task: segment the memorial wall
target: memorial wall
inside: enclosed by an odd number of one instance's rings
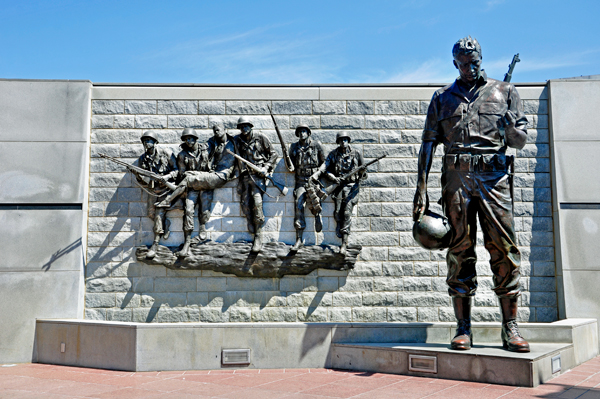
[[[85,319],[144,322],[266,322],[329,321],[333,322],[456,321],[447,290],[445,251],[429,251],[419,247],[412,237],[412,211],[417,175],[417,160],[427,108],[432,95],[442,85],[320,86],[171,86],[99,85],[92,87],[87,252],[85,267]],[[140,138],[145,131],[155,132],[160,146],[179,153],[183,128],[195,128],[202,142],[213,136],[212,127],[221,124],[232,137],[240,133],[236,127],[239,116],[246,116],[254,126],[254,131],[268,136],[279,156],[273,177],[291,190],[284,197],[272,186],[266,190],[274,199],[264,195],[265,241],[295,244],[293,176],[285,167],[269,108],[271,108],[287,146],[298,140],[294,133],[297,124],[307,124],[312,132],[311,139],[321,141],[327,153],[336,147],[336,134],[346,132],[351,138],[351,147],[360,150],[366,162],[382,155],[388,156],[368,168],[368,177],[362,183],[348,244],[363,246],[351,270],[318,269],[306,275],[288,275],[273,278],[243,277],[206,270],[187,270],[149,264],[136,258],[136,247],[152,245],[154,224],[148,216],[149,195],[123,167],[98,156],[102,153],[133,165],[144,151]],[[515,227],[522,256],[521,268],[523,292],[519,300],[519,321],[548,322],[557,320],[558,312],[553,224],[547,88],[543,85],[517,85],[529,123],[527,145],[521,150],[508,150],[516,156],[514,186]],[[237,192],[237,179],[214,191],[210,218],[206,226],[209,240],[225,244],[251,239]],[[478,232],[477,268],[479,285],[473,311],[473,321],[500,321],[498,302],[493,292],[488,253]],[[342,243],[336,235],[332,199],[323,200],[323,232],[315,232],[313,215],[306,209],[305,250],[314,244],[337,247]],[[184,242],[182,209],[168,211],[171,234],[162,244],[175,249]],[[438,204],[442,148],[438,148],[428,183],[432,209],[442,211]]]

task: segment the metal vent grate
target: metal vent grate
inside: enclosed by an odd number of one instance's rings
[[[432,373],[437,373],[437,356],[431,356],[415,355],[409,354],[409,371],[421,372]]]
[[[560,354],[551,358],[552,372],[553,374],[561,371],[561,356]]]
[[[250,364],[250,349],[228,349],[226,350],[222,350],[222,365],[243,365]]]

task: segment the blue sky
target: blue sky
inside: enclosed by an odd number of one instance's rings
[[[513,82],[540,82],[555,78],[600,74],[600,1],[529,1],[525,0],[453,1],[382,1],[372,0],[350,1],[178,1],[90,0],[16,1],[0,0],[0,78],[43,79],[86,79],[97,82],[174,83],[258,83],[283,84],[336,83],[442,83],[451,81],[458,75],[452,63],[451,48],[456,40],[467,35],[475,36],[482,45],[484,67],[491,77],[502,79],[514,53],[520,53],[521,60],[513,75]]]

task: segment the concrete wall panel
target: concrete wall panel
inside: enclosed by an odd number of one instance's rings
[[[87,133],[89,129],[89,121],[86,117],[89,113],[90,91],[90,82],[80,81],[13,81],[2,80],[0,84],[0,124],[0,141],[87,141]]]
[[[35,318],[81,318],[83,313],[81,289],[83,282],[83,274],[79,271],[49,271],[45,272],[0,272],[0,301],[4,304],[0,309],[0,319],[2,323],[0,330],[0,363],[21,362],[30,362],[33,358]]]
[[[63,270],[80,271],[84,254],[82,243],[83,220],[81,218],[81,210],[0,210],[0,235],[6,240],[5,249],[8,249],[0,259],[0,271],[35,271],[42,272]]]
[[[88,146],[86,142],[4,142],[0,141],[0,152],[2,156],[0,174],[0,203],[19,203],[40,204],[56,203],[54,204],[80,203],[84,202],[85,182],[87,172]]]
[[[600,257],[593,249],[597,247],[600,240],[600,209],[565,209],[561,211],[561,229],[563,262],[562,267],[562,271],[573,270],[600,271]]]
[[[585,141],[590,140],[595,141],[599,141],[598,128],[600,121],[600,81],[586,80],[588,81],[550,81],[550,87],[552,106],[552,119],[554,140],[559,141],[570,140]]]

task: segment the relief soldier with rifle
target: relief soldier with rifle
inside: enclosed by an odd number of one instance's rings
[[[513,216],[513,157],[505,155],[507,147],[522,149],[527,141],[526,121],[519,96],[514,85],[488,78],[481,66],[481,47],[475,38],[467,37],[457,41],[453,48],[454,64],[461,76],[453,83],[439,90],[434,94],[428,109],[419,156],[417,189],[415,194],[413,215],[416,227],[425,220],[428,211],[427,180],[437,144],[443,144],[445,148],[442,170],[442,205],[449,224],[447,261],[448,267],[447,282],[458,324],[455,337],[451,341],[451,349],[466,350],[472,347],[471,312],[472,299],[477,288],[476,263],[476,232],[478,215],[483,234],[485,247],[491,255],[490,265],[493,273],[493,290],[499,298],[502,317],[502,345],[510,351],[529,352],[529,345],[521,335],[516,322],[518,297],[520,293],[519,279],[521,255],[516,243]],[[428,247],[422,239],[421,244]]]
[[[183,175],[183,179],[179,183],[176,189],[163,200],[155,205],[159,208],[166,208],[170,207],[172,202],[184,193],[188,193],[185,198],[189,198],[189,192],[199,192],[202,203],[199,219],[200,219],[200,225],[199,240],[206,240],[206,232],[204,225],[210,217],[210,208],[215,188],[221,187],[227,183],[232,178],[235,166],[235,161],[230,151],[234,149],[233,138],[227,134],[221,126],[216,125],[212,127],[214,135],[208,141],[206,145],[206,155],[207,165],[202,167],[203,170],[186,170]],[[186,239],[184,243],[184,248],[180,251],[179,256],[188,256],[191,243],[190,237],[186,234]],[[193,230],[193,218],[190,224]],[[192,214],[193,217],[193,208],[191,208]]]
[[[265,220],[263,209],[263,195],[267,191],[266,177],[270,177],[276,165],[277,155],[271,143],[266,136],[252,131],[253,125],[247,117],[243,116],[238,119],[237,127],[241,133],[234,138],[235,148],[240,157],[247,162],[238,161],[240,172],[238,183],[238,190],[242,211],[246,217],[249,232],[255,235],[251,251],[256,253],[261,250],[263,242],[262,230]],[[254,167],[247,165],[251,163]]]
[[[307,204],[315,218],[315,230],[320,233],[322,229],[321,209],[320,198],[313,194],[311,198],[308,198],[307,188],[310,183],[310,177],[317,171],[319,167],[325,160],[325,156],[323,146],[319,141],[311,139],[311,129],[306,125],[301,124],[296,127],[295,134],[299,138],[298,142],[292,144],[290,148],[290,155],[292,166],[290,172],[295,172],[295,180],[294,199],[295,201],[294,226],[296,230],[296,241],[291,250],[293,252],[297,252],[303,245],[303,232],[306,227],[305,214],[305,205]]]
[[[346,253],[350,231],[354,206],[358,203],[358,198],[360,181],[367,179],[366,168],[361,168],[359,172],[348,175],[350,172],[364,164],[362,154],[356,149],[350,146],[351,138],[347,132],[341,132],[336,135],[336,143],[340,146],[329,153],[325,161],[311,177],[312,180],[316,182],[323,173],[331,180],[335,182],[336,186],[332,196],[335,205],[334,212],[334,218],[336,221],[336,235],[343,240],[340,249],[340,254]]]
[[[147,258],[151,259],[155,257],[160,239],[168,239],[170,234],[169,229],[170,224],[166,216],[167,211],[178,207],[171,207],[159,208],[154,206],[154,202],[162,200],[175,186],[170,180],[174,181],[178,175],[178,171],[175,157],[169,150],[156,146],[159,142],[156,133],[147,130],[141,137],[141,141],[144,147],[145,152],[138,158],[139,168],[103,154],[98,155],[102,157],[124,166],[134,174],[138,183],[149,195],[148,200],[148,217],[154,220],[154,225],[153,229],[154,235],[153,243],[146,256]]]

